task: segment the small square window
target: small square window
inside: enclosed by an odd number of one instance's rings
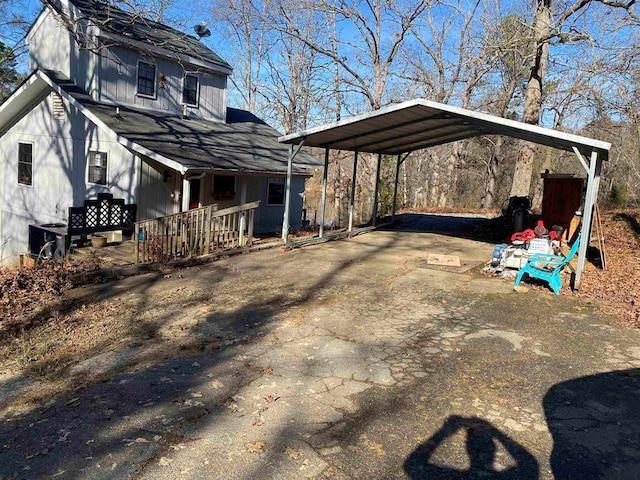
[[[213,193],[214,199],[219,200],[232,200],[235,196],[235,177],[226,175],[214,175],[213,182]]]
[[[90,151],[89,154],[88,182],[91,183],[101,185],[106,185],[107,181],[107,152]]]
[[[18,184],[27,185],[31,186],[33,181],[33,145],[29,143],[18,143]]]
[[[267,205],[284,205],[286,180],[284,177],[274,177],[268,179]]]
[[[156,89],[155,91],[156,83],[156,65],[141,61],[138,62],[137,85],[137,94],[146,96],[155,97]]]
[[[198,106],[199,83],[199,79],[196,75],[192,75],[186,74],[183,80],[183,104],[191,106]]]

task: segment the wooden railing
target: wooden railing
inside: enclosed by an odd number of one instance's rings
[[[253,238],[253,228],[255,211],[261,202],[257,201],[216,211],[216,204],[164,217],[136,222],[134,234],[135,244],[135,263],[151,263],[176,259],[203,256],[220,250],[251,246]]]

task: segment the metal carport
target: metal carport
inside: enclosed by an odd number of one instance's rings
[[[607,160],[611,144],[606,142],[532,125],[487,114],[421,99],[415,99],[318,127],[280,137],[279,142],[290,144],[288,164],[288,174],[282,237],[286,245],[288,238],[291,176],[294,158],[303,146],[325,148],[325,154],[320,230],[321,238],[323,231],[329,153],[331,149],[350,151],[354,152],[354,168],[352,182],[356,180],[358,152],[378,154],[377,178],[373,204],[373,222],[377,213],[377,199],[381,155],[397,155],[397,160],[393,207],[395,211],[399,167],[412,151],[483,135],[503,135],[575,153],[587,174],[587,185],[581,234],[582,242],[579,248],[575,287],[579,286],[591,230],[593,207],[598,193],[602,161]],[[352,188],[349,218],[349,233],[353,227],[353,211],[355,188]]]

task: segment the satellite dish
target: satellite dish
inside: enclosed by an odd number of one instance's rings
[[[206,22],[202,22],[202,23],[195,26],[193,28],[196,34],[199,38],[200,39],[204,37],[208,37],[211,35],[211,31],[206,27]]]

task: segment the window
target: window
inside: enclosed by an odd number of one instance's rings
[[[145,96],[155,97],[156,75],[156,66],[146,62],[138,61],[137,91],[137,94]]]
[[[107,181],[107,152],[90,151],[89,154],[88,182],[93,184],[106,185]]]
[[[198,106],[199,80],[196,75],[192,75],[186,74],[183,80],[183,98],[182,103],[187,105],[194,106]]]
[[[226,175],[214,175],[213,182],[213,193],[214,199],[219,200],[232,200],[235,196],[235,177]]]
[[[267,205],[283,205],[285,198],[285,185],[286,179],[283,177],[268,178]]]
[[[29,143],[18,143],[18,183],[25,185],[32,185],[33,179],[33,173],[32,169],[33,165],[33,145]]]

